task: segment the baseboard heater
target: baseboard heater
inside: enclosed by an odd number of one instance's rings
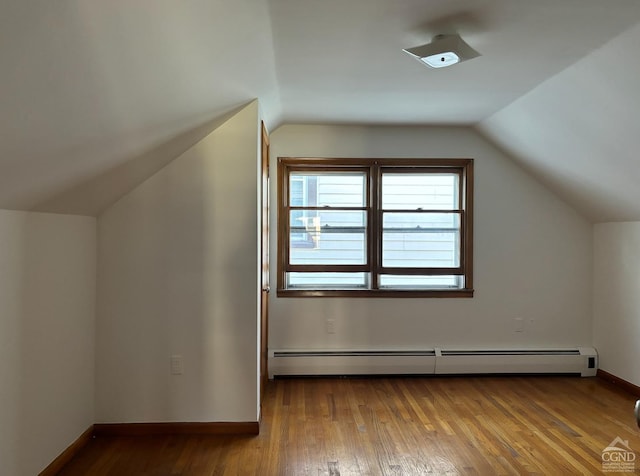
[[[468,374],[574,374],[584,376],[595,376],[598,365],[597,351],[593,348],[578,347],[580,348],[556,349],[447,349],[442,348],[405,350],[278,350],[269,352],[269,374],[271,378],[279,376],[365,375],[425,375],[434,374],[445,375]]]

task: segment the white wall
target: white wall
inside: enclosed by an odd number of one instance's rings
[[[594,232],[594,343],[599,353],[599,366],[604,370],[636,385],[640,385],[640,222],[595,224]]]
[[[94,421],[94,379],[95,231],[95,218],[0,210],[0,474],[15,476],[32,476],[42,470],[84,432]]]
[[[271,136],[272,177],[276,177],[277,156],[351,157],[475,157],[475,200],[474,275],[475,297],[470,299],[316,298],[278,298],[272,292],[270,312],[270,349],[365,348],[427,348],[438,345],[521,347],[553,347],[591,345],[592,314],[591,309],[592,225],[469,128],[434,128],[326,126],[281,126]],[[271,256],[276,258],[276,209],[272,206]],[[514,333],[514,320],[517,316],[526,320],[525,332]],[[329,317],[335,318],[336,334],[327,334],[325,321]],[[276,187],[272,186],[271,204],[276,204]],[[275,284],[275,259],[273,259],[271,280]]]
[[[98,220],[97,393],[96,422],[215,421],[257,421],[258,238],[258,104],[254,102],[108,209]],[[183,375],[170,375],[170,355],[182,355],[184,364]]]

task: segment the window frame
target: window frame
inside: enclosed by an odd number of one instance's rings
[[[387,158],[338,158],[278,157],[277,193],[278,213],[277,240],[277,297],[437,297],[452,298],[473,297],[473,158],[423,158],[419,159]],[[383,173],[454,173],[459,176],[458,189],[458,210],[421,210],[417,213],[458,213],[460,217],[460,260],[458,268],[400,268],[384,267],[382,262],[383,216],[381,187]],[[306,172],[356,171],[365,173],[365,196],[363,209],[366,219],[366,265],[290,265],[289,260],[289,214],[291,207],[289,203],[289,173]],[[322,271],[335,272],[338,267],[343,271],[369,273],[370,281],[369,288],[328,289],[322,288],[286,288],[286,277],[288,272]],[[459,275],[464,277],[464,288],[457,288],[408,289],[379,287],[379,277],[383,275],[419,275],[424,276]],[[392,212],[402,212],[393,208]],[[413,209],[404,211],[417,212]]]

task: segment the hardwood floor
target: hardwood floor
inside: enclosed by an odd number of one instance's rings
[[[428,377],[420,378],[288,379],[270,382],[265,401],[260,435],[249,437],[190,436],[114,437],[95,438],[60,474],[64,476],[81,475],[332,475],[388,475],[467,474],[485,475],[516,474],[563,475],[576,474],[602,474],[602,451],[618,436],[636,453],[635,471],[640,474],[640,430],[636,426],[633,412],[635,398],[601,379],[572,377]]]

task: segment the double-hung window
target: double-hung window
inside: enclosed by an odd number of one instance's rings
[[[473,211],[473,159],[337,159],[279,158],[278,166],[278,296],[408,296],[471,297],[473,293],[472,279]]]

